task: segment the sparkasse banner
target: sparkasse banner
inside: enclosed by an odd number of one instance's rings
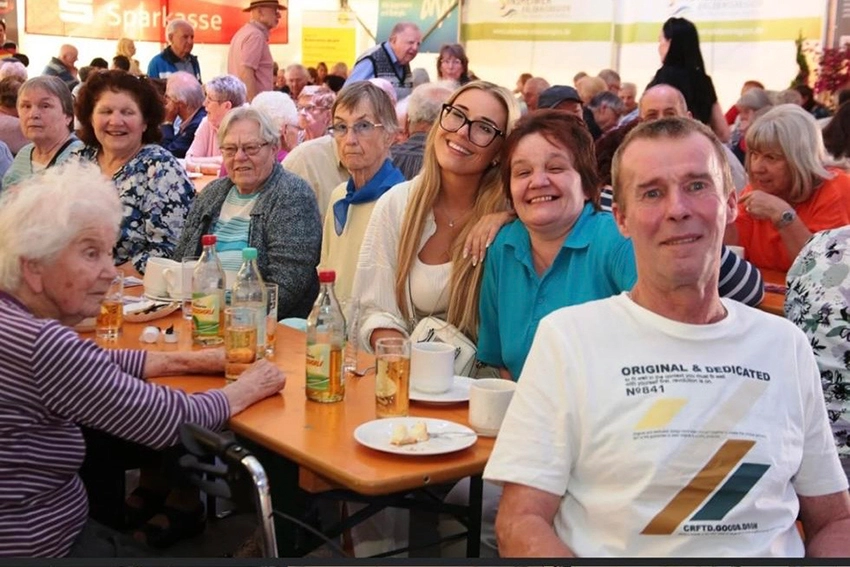
[[[119,39],[126,36],[135,40],[165,42],[165,27],[170,19],[179,18],[189,21],[195,29],[195,42],[201,44],[228,44],[234,33],[249,20],[250,14],[241,10],[248,3],[237,0],[25,0],[26,33],[101,39]],[[271,32],[270,43],[288,43],[288,28],[287,11],[281,11],[281,23]]]

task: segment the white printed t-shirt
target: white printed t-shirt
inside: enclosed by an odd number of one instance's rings
[[[720,323],[692,326],[666,319],[633,303],[626,293],[615,297],[558,310],[542,320],[484,475],[486,480],[526,485],[563,497],[554,521],[555,533],[579,556],[804,556],[804,545],[794,525],[799,508],[797,496],[825,495],[846,490],[848,484],[839,464],[826,416],[817,368],[805,336],[786,320],[724,299],[728,314]]]

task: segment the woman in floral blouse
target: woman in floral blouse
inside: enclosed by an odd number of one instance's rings
[[[786,317],[804,331],[809,339],[819,367],[826,405],[840,459],[845,471],[850,479],[850,226],[816,233],[800,252],[788,273],[788,290],[786,294],[785,309]]]
[[[127,274],[143,274],[149,256],[171,257],[194,197],[194,188],[181,165],[171,154],[156,143],[160,138],[160,126],[164,117],[164,105],[154,86],[147,79],[135,77],[123,71],[115,70],[92,75],[77,96],[76,114],[81,123],[79,137],[87,145],[76,152],[82,159],[94,162],[116,185],[124,210],[119,240],[115,249],[115,263]]]

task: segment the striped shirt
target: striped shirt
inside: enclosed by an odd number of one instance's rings
[[[242,251],[248,244],[251,215],[259,193],[242,195],[235,186],[228,193],[213,231],[217,238],[216,250],[224,269],[228,274],[228,281],[235,280],[235,276],[242,264]]]
[[[722,247],[720,273],[718,288],[720,296],[732,299],[751,306],[756,306],[762,301],[764,294],[764,285],[763,278],[759,270],[751,263],[739,257],[726,246]],[[611,212],[613,203],[613,189],[607,185],[602,188],[600,199],[600,206],[602,210]]]
[[[127,350],[105,350],[54,320],[38,319],[13,297],[0,291],[0,411],[0,556],[63,556],[67,553],[86,522],[88,511],[87,494],[77,473],[85,454],[85,446],[78,423],[154,448],[165,447],[177,443],[177,427],[184,422],[195,422],[210,428],[221,428],[230,413],[224,393],[218,390],[192,395],[141,380],[146,359],[145,351]]]

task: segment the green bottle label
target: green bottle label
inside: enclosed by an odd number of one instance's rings
[[[196,336],[216,336],[220,334],[221,314],[221,298],[220,294],[193,293],[192,306],[193,331]]]

